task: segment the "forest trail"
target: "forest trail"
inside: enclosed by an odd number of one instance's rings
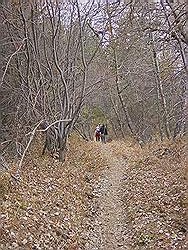
[[[108,144],[95,143],[93,147],[99,150],[106,165],[102,171],[99,180],[95,183],[93,193],[93,216],[90,223],[89,239],[86,245],[86,250],[125,250],[148,249],[158,250],[165,249],[187,249],[186,233],[185,210],[185,198],[184,194],[186,187],[184,180],[182,178],[182,173],[179,156],[173,148],[166,150],[165,148],[154,151],[149,150],[143,153],[141,149],[126,145],[119,142],[106,143]]]
[[[127,167],[127,160],[116,156],[111,149],[110,144],[97,144],[97,145],[100,149],[105,160],[107,160],[107,168],[102,172],[101,179],[94,192],[98,193],[99,197],[97,201],[98,207],[97,217],[95,218],[94,225],[94,229],[91,237],[91,241],[87,249],[97,250],[101,249],[106,250],[123,249],[127,249],[122,235],[123,231],[123,208],[121,198],[121,194],[122,188],[121,184]]]
[[[11,249],[18,250],[32,249],[87,250],[142,250],[146,249],[157,250],[165,249],[172,250],[177,249],[182,250],[187,249],[188,245],[186,238],[187,229],[186,220],[186,209],[187,205],[185,172],[186,170],[185,143],[151,145],[142,149],[137,145],[131,142],[115,141],[106,144],[82,141],[76,136],[71,138],[66,162],[62,164],[47,154],[41,157],[41,142],[34,144],[23,165],[22,172],[22,182],[16,186],[10,180],[10,176],[6,173],[0,177],[1,185],[0,189],[1,195],[0,203],[2,228],[2,237],[0,243],[0,249],[5,250]],[[15,174],[16,168],[14,163],[11,174]]]

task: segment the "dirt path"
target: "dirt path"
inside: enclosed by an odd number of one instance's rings
[[[9,175],[2,176],[1,187],[2,194],[1,203],[1,218],[2,234],[0,242],[0,249],[5,250],[12,249],[17,250],[36,249],[83,250],[164,250],[188,250],[187,230],[187,184],[186,180],[187,166],[185,149],[184,144],[167,144],[153,145],[142,149],[131,143],[120,141],[113,141],[105,145],[94,142],[85,142],[73,136],[66,161],[63,165],[48,155],[41,156],[41,145],[34,145],[23,166],[22,173],[22,180],[19,185],[11,184]],[[12,163],[13,170],[15,170],[16,162]]]
[[[180,163],[172,148],[169,155],[156,156],[152,151],[146,152],[130,148],[118,142],[114,142],[105,145],[98,143],[93,144],[101,153],[106,165],[103,170],[97,183],[93,185],[94,189],[92,194],[91,203],[91,209],[90,229],[88,235],[86,250],[131,250],[148,249],[157,250],[166,249],[170,250],[179,249],[183,250],[187,248],[188,243],[186,239],[187,226],[186,225],[186,210],[184,204],[186,200],[185,194],[186,186],[185,180],[182,173],[185,165],[180,165]]]
[[[112,152],[108,143],[104,145],[100,144],[99,146],[102,153],[103,153],[104,159],[107,159],[108,165],[101,175],[101,179],[98,184],[93,193],[98,197],[95,200],[98,206],[97,211],[97,215],[93,223],[93,230],[90,236],[90,242],[87,247],[87,250],[104,250],[127,249],[126,245],[123,239],[123,211],[121,197],[121,183],[123,179],[127,164],[125,159],[117,158]]]

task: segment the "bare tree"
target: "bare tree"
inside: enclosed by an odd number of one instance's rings
[[[43,2],[35,0],[27,3],[20,1],[14,7],[11,3],[2,7],[2,14],[10,42],[13,51],[7,60],[1,80],[2,87],[12,92],[12,104],[16,110],[11,119],[14,123],[13,128],[17,127],[18,134],[16,139],[19,143],[27,145],[27,138],[23,135],[28,133],[32,126],[41,120],[45,120],[50,124],[58,121],[53,125],[56,126],[58,136],[53,140],[58,140],[59,161],[64,161],[65,157],[67,138],[78,118],[81,110],[84,104],[84,100],[86,95],[87,73],[98,48],[91,54],[87,54],[88,60],[86,60],[84,39],[86,38],[87,20],[91,19],[91,13],[97,10],[93,0],[88,4],[89,8],[87,10],[81,9],[80,5],[77,1],[69,2],[65,1],[61,2],[48,0]],[[16,83],[12,84],[12,77],[13,75]],[[14,70],[10,74],[10,69]]]

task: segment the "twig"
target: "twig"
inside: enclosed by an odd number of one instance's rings
[[[38,130],[37,131],[45,132],[46,131],[52,126],[59,122],[68,122],[72,120],[73,119],[62,119],[64,120],[60,119],[62,120],[58,120],[49,125],[48,127],[44,129]]]
[[[35,133],[37,129],[43,121],[44,120],[41,120],[34,129],[31,133],[31,135],[28,143],[22,155],[21,159],[19,163],[17,172],[19,172],[20,167],[21,168],[24,158],[29,147],[34,137]]]
[[[22,165],[24,158],[33,139],[36,132],[36,131],[40,131],[43,132],[47,131],[50,127],[59,122],[68,122],[72,120],[70,119],[66,119],[62,120],[63,119],[59,120],[58,120],[49,125],[46,129],[38,130],[37,130],[40,125],[43,121],[42,119],[33,130],[34,131],[30,132],[31,135],[28,143],[22,155],[21,159],[19,163],[17,172],[19,173],[19,171]]]
[[[10,57],[6,65],[5,70],[2,77],[0,87],[2,85],[7,71],[8,69],[9,63],[10,65],[11,60],[13,57],[15,55],[19,52],[23,45],[23,42],[27,39],[25,38],[24,38],[21,45],[19,47]]]

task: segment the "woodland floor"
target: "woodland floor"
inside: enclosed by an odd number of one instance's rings
[[[20,250],[59,250],[118,250],[151,249],[155,250],[188,249],[188,243],[186,236],[187,231],[186,216],[186,210],[188,202],[186,195],[186,166],[185,143],[181,141],[174,143],[168,142],[161,144],[153,143],[142,149],[131,142],[113,141],[106,144],[82,141],[76,137],[71,137],[67,159],[63,164],[47,155],[41,156],[41,146],[39,142],[34,144],[26,158],[21,173],[22,181],[18,184],[12,182],[8,173],[2,172],[0,177],[1,211],[1,230],[0,249],[5,250],[11,249]],[[13,175],[17,167],[14,160],[10,165]]]

